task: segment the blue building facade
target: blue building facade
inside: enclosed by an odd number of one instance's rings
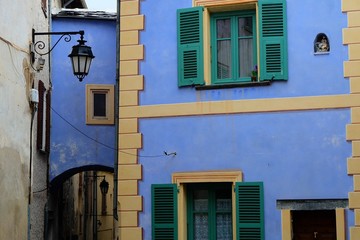
[[[343,72],[343,62],[348,59],[348,49],[343,43],[342,29],[347,27],[347,15],[342,11],[341,1],[248,0],[218,1],[188,0],[180,1],[159,0],[155,2],[130,1],[122,13],[121,33],[124,37],[121,42],[120,55],[124,53],[120,63],[120,118],[119,193],[120,235],[128,239],[268,239],[300,239],[301,234],[318,237],[331,236],[335,239],[349,239],[348,228],[354,224],[354,212],[348,209],[348,194],[353,188],[353,179],[347,172],[347,158],[352,155],[352,144],[347,140],[346,126],[351,123],[351,103],[349,83]],[[181,36],[189,33],[190,38],[197,34],[188,30],[182,31],[181,13],[198,9],[199,15],[189,15],[188,22],[198,18],[200,45],[196,48],[185,38],[185,44],[191,51],[200,52],[188,66],[184,61],[187,55],[181,55]],[[251,202],[241,206],[241,186],[252,185],[259,186],[258,222],[246,222],[241,208],[250,209]],[[239,64],[233,68],[251,65],[246,74],[231,80],[227,75],[223,77],[220,66],[228,64],[227,58]],[[311,213],[334,221],[325,227],[330,230],[324,232],[301,225],[304,220],[313,223]],[[244,50],[241,40],[252,38],[253,42],[252,65],[241,58]],[[271,56],[271,46],[278,46],[274,35],[265,40],[266,31],[278,32],[279,23],[283,39],[279,42],[280,51]],[[228,213],[222,220],[216,206],[211,207],[211,201],[229,200]],[[180,76],[190,67],[201,77],[183,84]],[[283,76],[271,78],[271,71],[267,70],[273,58]],[[226,188],[226,183],[231,184],[226,197],[209,197],[217,194],[217,187]],[[256,82],[251,81],[251,71],[255,64],[258,69]],[[228,51],[234,53],[234,48],[241,56],[232,57],[221,55]],[[130,183],[136,189],[131,191],[125,187]],[[227,229],[221,238],[222,225],[226,225]],[[134,38],[127,38],[131,32],[137,32]],[[265,22],[267,17],[271,19],[269,28]],[[240,35],[247,30],[246,37]],[[235,41],[230,40],[236,34]],[[277,12],[271,12],[275,7]]]
[[[78,172],[88,170],[113,171],[116,151],[115,140],[116,136],[114,122],[103,121],[109,114],[110,107],[113,120],[114,98],[114,91],[116,75],[116,15],[89,12],[63,11],[53,18],[52,30],[56,32],[85,30],[84,40],[87,40],[86,45],[90,46],[95,57],[92,62],[88,76],[81,82],[72,73],[71,61],[68,56],[70,47],[77,44],[78,36],[72,36],[71,42],[60,41],[52,53],[52,97],[51,101],[52,113],[50,168],[50,182],[54,184],[58,183]],[[90,118],[95,116],[95,109],[100,107],[98,119],[94,121]],[[54,36],[52,42],[56,42],[58,38]],[[100,99],[95,99],[96,95]]]

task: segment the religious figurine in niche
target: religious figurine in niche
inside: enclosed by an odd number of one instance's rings
[[[321,53],[328,52],[330,51],[330,47],[329,42],[325,34],[319,34],[316,38],[315,46],[314,47],[315,53]]]

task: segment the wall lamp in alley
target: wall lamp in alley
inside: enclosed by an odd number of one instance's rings
[[[84,39],[84,31],[81,30],[76,32],[36,32],[33,28],[32,33],[32,42],[30,46],[31,62],[31,66],[37,71],[42,70],[44,65],[45,61],[42,56],[49,54],[63,38],[65,42],[71,42],[71,35],[80,35],[80,39],[78,40],[78,44],[72,47],[72,52],[68,55],[71,59],[73,70],[74,75],[78,78],[80,82],[88,75],[90,67],[92,60],[95,56],[93,54],[90,46],[85,45],[86,41]],[[46,52],[42,52],[45,47],[45,42],[40,40],[36,42],[35,38],[40,35],[59,35],[60,37],[50,49],[50,50]],[[36,58],[35,54],[41,55],[37,58],[37,62],[34,67],[34,65]]]
[[[108,193],[109,187],[109,183],[105,180],[105,176],[104,178],[101,182],[100,184],[100,188],[102,195],[102,215],[106,215],[106,194]]]

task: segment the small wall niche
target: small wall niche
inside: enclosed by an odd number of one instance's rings
[[[314,41],[314,54],[316,55],[325,54],[329,54],[330,52],[330,42],[326,34],[322,33],[318,33]]]

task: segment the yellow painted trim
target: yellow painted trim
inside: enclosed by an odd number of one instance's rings
[[[144,76],[142,75],[137,75],[133,76],[124,76],[120,77],[120,87],[121,91],[132,90],[143,90],[144,84]]]
[[[178,240],[187,240],[187,230],[186,201],[186,183],[214,182],[232,182],[234,187],[236,182],[242,182],[243,178],[242,172],[238,170],[231,170],[227,171],[212,171],[190,172],[180,172],[172,174],[172,182],[178,185],[179,192],[178,197]],[[236,240],[236,225],[235,227],[236,219],[236,215],[234,210],[233,212],[233,239]],[[235,193],[236,192],[232,191],[232,197],[233,209],[235,209]]]
[[[360,107],[352,107],[351,110],[351,122],[354,123],[360,123]]]
[[[355,44],[360,42],[360,27],[355,27],[353,28],[344,28],[343,31],[343,44],[350,44],[355,43]]]
[[[121,31],[120,38],[120,44],[121,46],[128,45],[134,45],[139,44],[139,31],[137,30],[132,30],[128,31]]]
[[[136,165],[123,165],[119,166],[118,173],[118,180],[138,180],[142,179],[142,165],[138,164],[134,164]]]
[[[119,165],[126,164],[136,164],[137,162],[137,149],[125,149],[127,150],[123,150],[119,151],[119,155],[118,159],[119,159],[118,163]]]
[[[348,27],[360,27],[360,11],[355,11],[357,12],[349,12],[347,13],[348,19]]]
[[[121,1],[121,6],[120,11],[121,9],[121,14],[119,15],[124,16],[131,15],[135,15],[139,14],[140,10],[139,6],[139,2],[138,0],[134,0],[132,1]]]
[[[120,223],[122,227],[137,227],[138,225],[138,212],[136,211],[122,211],[124,212],[119,212],[119,223]]]
[[[86,87],[86,124],[99,125],[110,125],[114,124],[114,92],[115,90],[114,85],[102,84],[87,84]],[[106,116],[104,117],[95,117],[94,114],[94,97],[93,97],[95,93],[99,93],[107,95],[106,96]]]
[[[142,211],[142,197],[140,196],[118,196],[119,206],[119,210],[122,211]]]
[[[134,75],[138,75],[138,60],[130,60],[126,61],[122,60],[124,61],[120,61],[120,76]]]
[[[119,180],[118,182],[119,194],[118,194],[119,196],[136,195],[138,194],[138,181],[136,180]]]
[[[360,105],[360,95],[356,94],[349,95],[339,95],[317,96],[304,97],[284,98],[258,99],[246,100],[213,101],[205,102],[198,102],[174,104],[146,105],[130,107],[121,107],[120,110],[121,114],[120,118],[141,118],[164,117],[189,116],[214,115],[221,114],[252,113],[270,112],[291,111],[326,109],[348,108]]]
[[[282,209],[281,212],[282,230],[282,240],[292,240],[292,225],[291,210],[289,209]]]
[[[355,209],[354,214],[355,212],[355,226],[360,226],[360,209]]]
[[[143,30],[144,28],[144,16],[142,15],[135,15],[131,16],[124,16],[120,17],[120,29],[121,31],[134,30]]]
[[[358,1],[356,0],[342,0],[342,11],[346,12],[347,11],[353,11],[360,10],[360,5]]]
[[[133,119],[120,119],[119,122],[119,132],[123,134],[124,133],[137,133],[138,131],[138,120],[135,118],[131,118]]]
[[[349,60],[360,60],[360,44],[349,44],[348,48],[349,56]]]
[[[345,209],[341,208],[338,208],[334,211],[336,211],[336,226],[337,240],[346,240],[346,230],[345,213]]]
[[[354,184],[353,188],[355,189],[352,189],[356,192],[359,192],[360,190],[360,175],[353,175],[353,186]]]
[[[142,240],[142,228],[136,227],[123,227],[119,228],[120,235],[120,239],[137,240]]]
[[[126,46],[121,46],[120,49],[120,60],[140,60],[144,59],[144,46],[142,45],[130,45]]]
[[[360,227],[350,227],[350,240],[356,240],[360,239]]]
[[[360,76],[360,62],[359,60],[357,61],[348,61],[344,62],[344,76],[347,77],[355,77]],[[360,32],[359,33],[360,35]]]
[[[215,6],[234,5],[249,3],[255,3],[259,1],[257,0],[193,0],[193,6],[204,6],[208,7]]]
[[[122,91],[120,92],[119,101],[119,106],[137,106],[138,104],[138,100],[139,96],[138,95],[138,91]]]
[[[129,134],[120,134],[119,137],[119,149],[125,149],[142,148],[142,135],[139,133],[133,133]]]
[[[360,208],[360,192],[349,192],[348,196],[349,200],[349,208],[352,209]]]
[[[360,93],[360,77],[351,77],[350,80],[350,92],[353,93]]]
[[[359,157],[360,155],[360,141],[352,141],[352,156],[355,157]]]
[[[189,183],[213,182],[241,182],[243,176],[241,171],[237,170],[233,171],[234,170],[225,171],[227,170],[223,171],[210,171],[188,172],[181,172],[173,173],[172,176],[172,183],[180,184]]]
[[[346,139],[349,140],[360,140],[360,124],[348,124],[346,127]]]
[[[349,175],[360,174],[360,158],[358,157],[352,157],[347,159],[347,172]]]

